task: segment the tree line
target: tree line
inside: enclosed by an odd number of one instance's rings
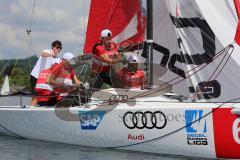
[[[30,84],[29,83],[30,74],[32,70],[38,59],[39,58],[35,55],[33,56],[31,56],[24,59],[10,59],[0,60],[0,84],[2,84],[6,75],[10,76],[9,77],[10,86],[14,85],[17,86],[23,86],[29,88]]]

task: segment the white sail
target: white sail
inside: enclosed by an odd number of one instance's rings
[[[239,84],[240,75],[236,68],[240,68],[239,59],[239,47],[233,43],[238,20],[236,14],[233,1],[201,0],[163,0],[161,1],[154,1],[154,41],[159,49],[154,48],[154,63],[159,64],[165,68],[166,73],[159,78],[173,85],[172,91],[179,94],[184,95],[197,101],[228,101],[237,97],[240,89]],[[234,44],[234,47],[227,48],[230,44]],[[224,49],[226,49],[220,56],[219,52]],[[173,78],[178,78],[173,81],[172,82]]]
[[[154,55],[153,61],[154,65],[153,68],[154,72],[153,75],[154,85],[159,86],[160,90],[164,89],[169,86],[170,87],[166,89],[171,89],[172,92],[183,95],[189,97],[188,86],[188,81],[186,81],[181,77],[174,73],[172,68],[170,68],[171,63],[170,60],[171,56],[175,54],[179,54],[180,51],[178,45],[178,36],[175,31],[175,29],[170,16],[169,7],[165,1],[161,0],[162,1],[153,1],[154,5],[153,6],[153,39],[154,43],[153,46],[154,50],[153,57]],[[168,85],[161,85],[161,80],[162,80]],[[178,80],[174,78],[179,77]],[[179,81],[182,81],[179,83],[175,83]]]
[[[3,85],[1,89],[1,95],[6,95],[10,93],[10,89],[8,76],[6,75]]]

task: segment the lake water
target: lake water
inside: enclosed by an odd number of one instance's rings
[[[102,149],[84,147],[71,145],[52,143],[36,141],[24,139],[20,139],[11,137],[4,136],[0,136],[0,159],[9,160],[160,160],[158,159],[164,160],[185,159],[187,158],[169,157],[163,156],[144,153],[134,152],[118,151]]]
[[[106,149],[93,148],[78,146],[62,144],[46,142],[37,141],[25,139],[22,139],[0,135],[0,160],[160,160],[158,159],[165,160],[184,160],[192,158],[180,157],[173,157],[146,153],[136,152],[119,151]],[[0,106],[10,106],[19,105],[20,101],[20,97],[0,97]],[[29,105],[30,101],[30,97],[23,97],[23,105]]]

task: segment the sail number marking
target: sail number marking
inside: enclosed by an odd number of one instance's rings
[[[240,144],[240,118],[237,118],[234,122],[232,128],[233,137],[236,143]]]
[[[182,69],[177,66],[176,67],[176,62],[188,65],[192,64],[200,66],[200,65],[205,64],[203,63],[208,64],[212,62],[216,54],[216,38],[214,33],[211,28],[208,24],[206,20],[198,18],[199,17],[191,18],[182,18],[171,16],[171,19],[173,24],[176,28],[196,30],[199,34],[199,35],[202,39],[202,48],[204,52],[202,53],[195,53],[194,55],[190,55],[186,50],[184,54],[182,50],[183,42],[180,36],[178,40],[179,49],[182,51],[178,54],[178,53],[171,55],[169,49],[156,43],[153,43],[153,49],[157,51],[159,53],[163,54],[163,56],[160,63],[161,66],[167,68],[172,72],[184,78],[186,78],[186,72]],[[219,81],[215,80],[211,81],[212,82],[204,81],[200,82],[196,89],[191,86],[189,86],[189,91],[194,93],[200,91],[203,95],[204,96],[199,96],[200,99],[208,99],[217,98],[221,96],[221,85]],[[211,87],[211,93],[209,90]],[[143,56],[145,55],[144,53]]]

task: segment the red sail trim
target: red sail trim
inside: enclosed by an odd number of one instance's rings
[[[114,37],[121,33],[127,26],[136,14],[137,14],[139,18],[139,13],[141,10],[139,0],[92,0],[91,2],[89,18],[87,30],[86,35],[86,39],[84,49],[84,53],[91,53],[94,45],[99,39],[101,30],[107,28],[111,30],[113,34],[113,38]],[[139,23],[138,25],[139,26],[135,29],[138,30],[137,34],[130,38],[135,42],[135,40],[144,39],[142,36],[144,31],[143,27],[141,27]],[[140,20],[142,16],[140,16],[139,20]]]
[[[240,16],[240,4],[239,0],[234,0],[235,7],[237,12],[238,20]]]
[[[238,23],[236,34],[235,37],[235,41],[239,46],[240,44],[240,20]],[[234,2],[237,14],[239,20],[240,15],[240,4],[239,0],[234,0]]]

